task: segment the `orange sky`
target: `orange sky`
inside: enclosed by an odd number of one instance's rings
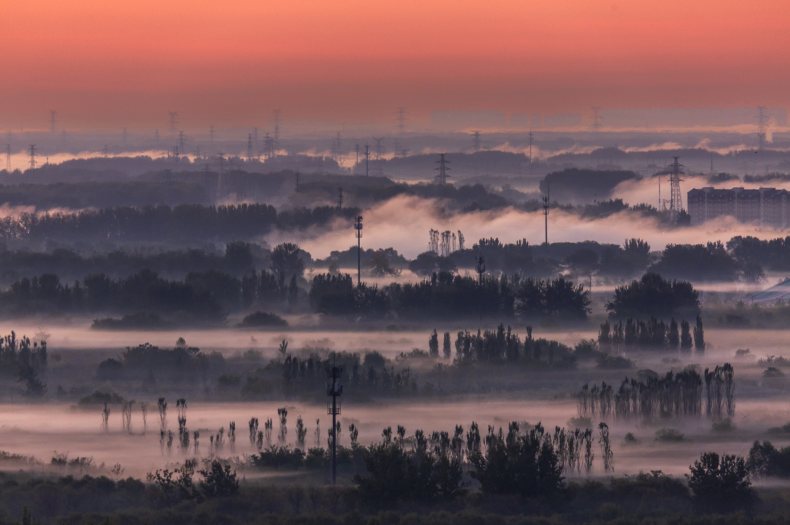
[[[171,0],[5,0],[0,25],[4,64],[0,93],[0,127],[46,127],[49,109],[57,109],[63,126],[71,129],[102,126],[162,127],[169,110],[178,110],[183,128],[208,125],[262,125],[277,106],[285,118],[332,119],[342,123],[393,119],[394,107],[405,106],[414,120],[427,120],[431,109],[497,109],[506,112],[589,112],[591,104],[605,107],[790,106],[790,2],[786,0],[608,0],[392,0],[388,1],[334,0]]]

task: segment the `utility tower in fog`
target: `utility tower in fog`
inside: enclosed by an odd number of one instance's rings
[[[30,145],[29,151],[30,161],[30,169],[35,169],[36,167],[36,159],[35,161],[36,153],[36,145]]]
[[[55,110],[50,110],[50,115],[51,133],[54,134],[55,132],[57,111]]]
[[[529,133],[529,163],[531,166],[532,162],[532,153],[533,137],[533,133],[531,130]]]
[[[224,164],[225,162],[224,153],[220,152],[218,155],[219,167],[217,190],[216,201],[218,205],[221,197],[222,179],[224,174]]]
[[[332,429],[330,434],[332,438],[332,483],[336,485],[336,465],[337,461],[336,457],[337,441],[337,423],[336,418],[341,412],[341,407],[337,398],[342,395],[343,387],[338,383],[342,376],[343,368],[333,365],[331,367],[327,366],[326,371],[329,380],[326,385],[326,391],[327,395],[332,397],[331,405],[328,405],[328,414],[332,416]]]
[[[210,143],[211,144],[213,145],[215,136],[214,127],[214,125],[210,125],[209,133]]]
[[[158,147],[159,144],[159,129],[155,130],[155,143]]]
[[[399,134],[403,134],[405,127],[405,109],[401,107],[397,109],[398,115],[397,122],[397,126],[399,133]]]
[[[108,158],[108,147],[105,143],[103,150],[103,156],[105,159]]]
[[[247,151],[247,162],[251,162],[253,158],[253,136],[250,132],[250,134],[248,134]]]
[[[178,113],[176,112],[171,112],[173,111],[167,113],[169,113],[169,122],[170,120],[169,129],[170,133],[172,134],[176,133],[177,130],[178,120],[177,121]]]
[[[766,117],[765,113],[767,109],[765,106],[757,106],[758,114],[758,125],[757,129],[758,141],[758,151],[763,151],[766,139]]]
[[[377,176],[383,176],[383,160],[382,156],[384,149],[382,143],[385,137],[373,137],[376,142],[375,170]]]
[[[445,153],[440,154],[440,159],[436,162],[440,166],[434,169],[440,173],[435,177],[435,183],[442,185],[446,184],[448,176],[446,172],[451,170],[446,165],[451,163],[445,159]]]
[[[544,219],[545,241],[545,245],[548,246],[548,219],[550,204],[550,186],[547,185],[547,194],[543,198]]]
[[[182,155],[185,154],[185,140],[184,133],[183,131],[179,131],[179,149]]]
[[[365,161],[366,177],[369,176],[369,168],[370,148],[369,144],[365,144]]]
[[[679,212],[683,211],[682,198],[680,188],[680,183],[683,179],[679,176],[685,173],[680,169],[684,166],[679,163],[679,156],[673,157],[674,161],[669,169],[671,188],[670,213],[671,219],[673,222],[677,220],[677,216]]]
[[[472,141],[473,145],[472,146],[473,151],[476,152],[480,151],[481,146],[480,133],[479,131],[475,131],[473,132]]]
[[[356,237],[358,241],[358,287],[361,283],[361,242],[363,226],[362,222],[363,218],[361,215],[355,217],[355,223],[354,225]]]
[[[277,110],[273,110],[274,118],[274,141],[277,142],[279,141],[279,135],[280,113],[280,109],[275,109]]]
[[[11,144],[9,143],[6,148],[6,171],[10,172],[11,170]]]
[[[343,189],[342,187],[338,187],[338,210],[342,210],[343,200]]]
[[[594,131],[598,131],[602,127],[600,113],[602,107],[592,106],[593,114],[593,123],[590,128]]]

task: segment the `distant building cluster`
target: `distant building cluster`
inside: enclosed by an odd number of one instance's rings
[[[706,187],[699,189],[693,189],[689,191],[687,197],[688,209],[692,225],[699,224],[714,218],[722,216],[731,216],[742,222],[755,222],[766,226],[783,229],[788,226],[788,204],[790,194],[787,190],[773,188],[745,189],[741,187],[728,189],[718,189],[711,187]]]

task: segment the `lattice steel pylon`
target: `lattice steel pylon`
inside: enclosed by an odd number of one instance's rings
[[[682,194],[681,196],[680,183],[684,180],[679,177],[685,173],[681,170],[684,166],[679,163],[679,156],[673,156],[674,161],[664,170],[658,173],[658,175],[669,175],[670,179],[671,193],[671,197],[669,203],[670,220],[674,222],[676,221],[679,213],[683,211]]]
[[[445,165],[451,163],[445,159],[445,153],[440,153],[440,160],[435,162],[440,166],[434,169],[439,172],[439,174],[435,176],[435,183],[442,185],[447,184],[447,178],[450,177],[446,172],[452,170]]]

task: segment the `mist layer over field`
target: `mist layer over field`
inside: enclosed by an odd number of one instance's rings
[[[410,259],[427,250],[429,229],[457,231],[463,232],[469,246],[481,238],[497,237],[504,243],[512,243],[525,238],[531,245],[544,242],[544,217],[542,211],[528,212],[511,208],[455,214],[446,212],[440,201],[409,196],[399,196],[365,210],[363,217],[364,226],[362,244],[363,248],[382,249],[391,247]],[[661,250],[669,243],[688,244],[720,240],[724,242],[737,235],[749,235],[766,239],[781,236],[781,232],[768,228],[740,223],[731,217],[720,218],[713,222],[691,227],[670,228],[651,218],[628,212],[620,212],[601,219],[584,219],[574,214],[556,209],[549,211],[549,243],[592,240],[602,243],[622,244],[624,239],[635,237],[646,240],[653,250]],[[272,245],[287,242],[296,242],[315,257],[327,257],[332,250],[344,249],[356,244],[353,231],[345,221],[336,221],[329,231],[275,232],[262,239]],[[634,193],[645,193],[641,188]]]

